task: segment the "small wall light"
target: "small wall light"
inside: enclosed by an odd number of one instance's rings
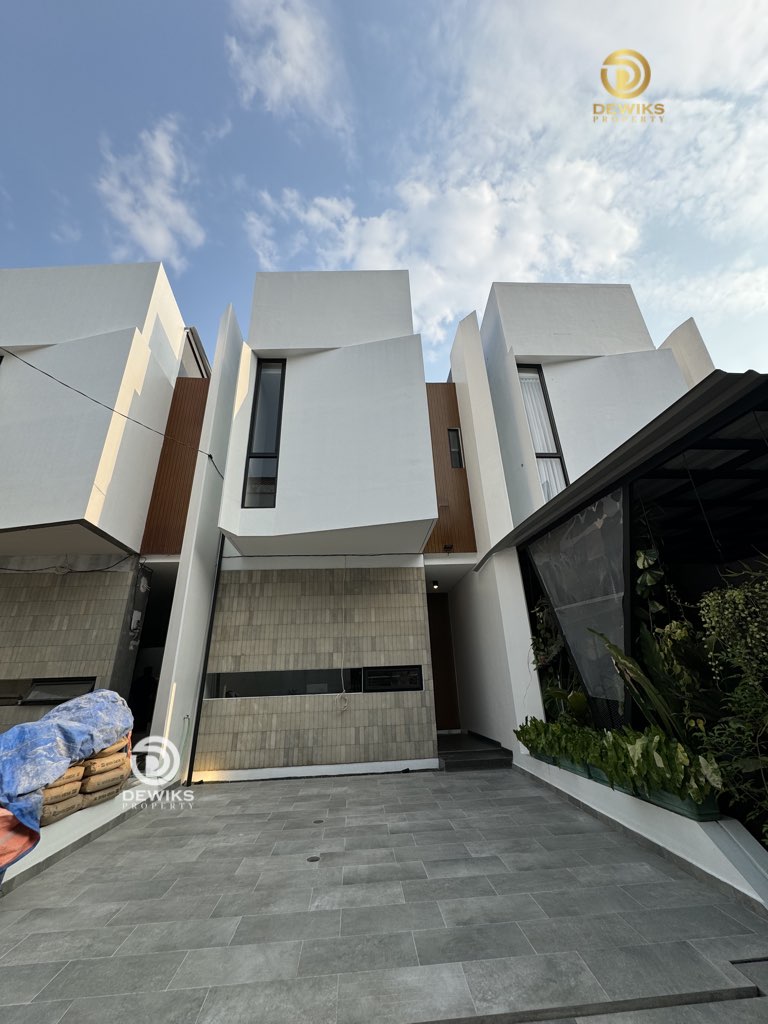
[[[439,584],[436,580],[432,582],[432,589],[434,590],[438,590],[439,588]]]

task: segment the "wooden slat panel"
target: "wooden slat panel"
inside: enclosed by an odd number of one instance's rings
[[[476,547],[466,470],[451,467],[448,428],[461,428],[454,383],[427,383],[427,393],[439,518],[425,548],[425,553],[443,553],[446,545],[453,545],[453,552],[474,552]]]
[[[141,549],[142,554],[180,554],[195,469],[209,382],[207,378],[178,378],[175,387],[146,523]]]

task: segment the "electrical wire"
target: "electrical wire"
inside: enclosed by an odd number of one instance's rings
[[[0,572],[21,573],[31,573],[54,572],[63,575],[82,573],[83,574],[109,571],[126,561],[135,557],[134,553],[126,555],[110,565],[98,568],[86,569],[76,569],[69,566],[55,565],[31,569],[13,568],[0,566]],[[139,566],[145,565],[145,561],[140,561]]]
[[[224,476],[215,461],[212,453],[203,450],[190,443],[182,441],[169,435],[164,431],[159,430],[130,416],[99,400],[74,386],[63,381],[47,371],[26,360],[10,349],[0,347],[0,351],[15,358],[26,366],[40,373],[49,379],[101,407],[161,437],[181,446],[189,448],[207,457],[222,480],[224,480]]]

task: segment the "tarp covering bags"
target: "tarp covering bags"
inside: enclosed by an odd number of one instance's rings
[[[40,822],[43,806],[43,788],[63,776],[73,762],[80,761],[114,744],[129,733],[133,726],[133,717],[124,699],[112,690],[100,689],[54,707],[38,721],[17,725],[0,735],[0,863],[0,880],[5,869],[34,848],[40,838]]]

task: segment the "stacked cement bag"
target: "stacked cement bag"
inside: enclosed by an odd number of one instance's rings
[[[41,827],[59,820],[80,809],[100,803],[118,795],[131,771],[129,742],[131,736],[127,736],[112,745],[73,765],[58,779],[43,789],[43,809],[40,823]]]

